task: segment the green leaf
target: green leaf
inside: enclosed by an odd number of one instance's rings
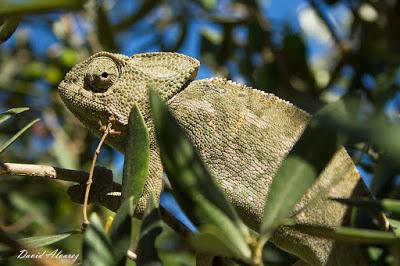
[[[44,213],[45,212],[38,203],[38,201],[35,201],[30,198],[27,194],[22,192],[11,191],[4,196],[6,196],[12,207],[12,209],[17,210],[22,213],[27,214],[35,218],[34,219],[35,223],[41,226],[42,227],[46,227],[50,225],[50,221]]]
[[[374,209],[376,209],[384,211],[389,211],[395,213],[400,213],[400,202],[399,200],[387,199],[377,200],[373,200],[365,198],[354,199],[350,198],[333,198],[332,200],[348,205],[359,207]]]
[[[149,156],[150,152],[149,150],[150,144],[148,131],[144,120],[138,107],[134,105],[130,113],[128,124],[128,139],[125,154],[125,159],[123,171],[122,188],[122,201],[123,201],[133,195],[133,206],[136,206],[143,192],[144,187],[149,171]]]
[[[393,231],[396,237],[400,237],[400,221],[398,220],[388,218],[390,226],[391,226],[393,227]]]
[[[210,10],[214,9],[217,3],[216,4],[216,0],[201,0],[201,2],[202,6],[208,10]]]
[[[75,151],[70,149],[70,141],[72,141],[68,138],[64,129],[60,127],[58,130],[53,131],[54,137],[54,143],[52,146],[53,153],[55,158],[56,159],[59,166],[63,168],[73,169],[77,169],[79,164],[79,160],[78,155],[77,157]]]
[[[83,7],[84,1],[82,0],[17,0],[19,1],[11,0],[2,0],[1,3],[0,16],[12,15],[25,14],[35,13],[46,12],[58,9],[79,9]]]
[[[205,217],[205,225],[199,227],[199,236],[196,234],[190,236],[190,243],[195,245],[194,247],[200,248],[199,252],[215,255],[221,255],[239,259],[250,262],[251,251],[244,237],[235,225],[222,211],[217,208],[201,195],[198,195],[198,199],[193,207],[199,216]],[[202,242],[196,245],[197,240]],[[210,246],[207,246],[206,242],[209,242]],[[211,242],[213,238],[216,242]],[[208,239],[209,241],[204,241]]]
[[[230,257],[238,257],[234,250],[231,249],[229,240],[223,237],[225,236],[219,234],[219,229],[212,226],[206,226],[201,228],[200,232],[189,236],[188,241],[195,251],[202,254],[217,255],[225,256]]]
[[[332,228],[314,225],[297,224],[289,227],[309,235],[341,241],[350,243],[361,244],[392,244],[398,242],[400,238],[397,238],[393,232],[387,232],[374,230],[353,228],[347,227],[340,227]]]
[[[0,147],[0,154],[14,142],[17,140],[20,135],[21,135],[37,122],[41,119],[36,119],[34,120],[28,124],[18,132],[1,146]]]
[[[267,199],[264,212],[264,218],[261,230],[262,234],[269,236],[272,232],[284,219],[288,217],[294,206],[308,188],[312,185],[316,178],[317,174],[314,168],[300,157],[292,156],[284,161],[278,172],[275,176],[269,193]]]
[[[23,112],[29,110],[29,108],[27,107],[19,107],[17,108],[13,108],[6,111],[2,113],[0,113],[0,124],[6,121],[12,117],[12,116]]]
[[[150,195],[147,201],[147,207],[145,212],[140,231],[140,237],[137,250],[137,265],[152,266],[163,265],[158,255],[158,253],[155,247],[155,243],[157,236],[161,234],[162,230],[161,218],[159,210],[157,206],[153,195]]]
[[[206,166],[202,161],[198,153],[193,146],[190,140],[160,97],[154,90],[150,90],[150,103],[157,139],[160,149],[160,154],[164,168],[172,185],[174,194],[178,201],[189,216],[192,214],[193,209],[196,205],[196,198],[198,194],[202,194],[205,198],[219,209],[242,230],[243,234],[247,236],[247,230],[238,216],[236,212],[219,187],[214,177],[209,172]],[[200,222],[202,217],[195,217]]]
[[[105,232],[101,222],[98,216],[94,212],[90,219],[90,223],[86,229],[84,235],[82,253],[83,258],[82,263],[83,266],[107,266],[116,265],[116,261],[114,260],[112,248],[109,238]]]
[[[81,233],[81,231],[79,230],[73,230],[75,231],[71,231],[59,234],[52,235],[46,236],[37,236],[25,238],[20,239],[20,241],[27,245],[27,246],[36,248],[41,247],[47,246],[60,241],[67,238],[72,235]]]
[[[18,241],[29,247],[33,248],[37,248],[47,246],[55,243],[65,239],[74,234],[80,234],[82,230],[75,230],[67,232],[64,233],[46,236],[37,236],[18,239]],[[14,256],[19,253],[18,252],[18,251],[2,245],[0,245],[0,257],[4,258]]]
[[[14,33],[20,21],[20,17],[16,16],[18,17],[12,17],[6,18],[2,22],[0,18],[0,44],[8,40],[10,36]]]
[[[126,259],[126,255],[130,245],[132,228],[132,220],[134,212],[133,197],[130,197],[123,202],[117,212],[115,216],[109,232],[110,239],[112,244],[112,248],[115,259],[118,263],[118,265],[125,265]]]
[[[341,103],[336,103],[323,108],[313,117],[305,131],[288,156],[283,162],[274,177],[267,197],[264,212],[264,217],[260,232],[263,236],[263,240],[267,240],[271,235],[274,229],[285,219],[291,214],[294,206],[313,184],[333,156],[337,151],[344,139],[335,131],[331,129],[327,130],[321,120],[321,116],[327,113],[335,112],[337,113],[347,111]]]

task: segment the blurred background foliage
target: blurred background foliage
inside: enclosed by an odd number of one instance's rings
[[[26,106],[31,109],[0,124],[0,144],[4,143],[19,130],[36,118],[41,119],[0,155],[1,162],[48,164],[66,168],[87,170],[97,143],[95,139],[63,106],[57,94],[57,85],[72,66],[92,54],[103,50],[131,55],[139,52],[158,51],[177,51],[198,58],[202,64],[197,78],[222,76],[277,95],[312,113],[324,105],[349,95],[359,98],[367,114],[382,114],[383,125],[399,123],[400,89],[400,0],[186,0],[105,0],[101,1],[61,0],[20,1],[0,0],[0,67],[0,112],[16,107]],[[19,236],[47,235],[78,228],[81,222],[79,206],[71,203],[65,192],[67,184],[32,178],[2,177],[0,189],[0,226],[6,231]],[[348,148],[361,174],[378,198],[400,198],[399,167],[383,150],[378,150],[367,142],[351,144]],[[166,265],[193,265],[193,257],[182,242],[171,230],[165,229],[160,239],[161,254],[184,254],[180,256],[165,256]],[[100,155],[100,164],[113,170],[116,181],[120,181],[124,156],[106,147]],[[67,252],[79,252],[81,236],[73,236],[51,248],[60,246]],[[274,249],[268,256],[272,263],[285,265],[294,259]],[[23,264],[27,261],[8,260],[4,263]],[[105,216],[108,211],[99,209]],[[379,128],[385,134],[385,126]],[[170,201],[168,194],[163,200]]]

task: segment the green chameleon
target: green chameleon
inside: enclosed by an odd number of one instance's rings
[[[169,106],[173,113],[192,141],[219,184],[242,218],[249,227],[257,231],[263,217],[263,208],[272,179],[278,168],[301,135],[310,119],[310,115],[290,103],[270,94],[221,78],[194,80],[200,64],[196,59],[178,53],[150,53],[138,54],[131,57],[104,52],[100,52],[73,67],[59,86],[59,93],[66,106],[93,134],[100,135],[99,121],[105,125],[112,114],[116,117],[114,129],[122,133],[108,137],[106,142],[123,153],[126,143],[128,116],[133,105],[137,104],[143,115],[150,133],[150,156],[149,175],[137,211],[139,215],[144,211],[148,194],[153,190],[159,197],[162,187],[162,167],[149,108],[148,95],[148,87],[154,87]],[[341,147],[324,170],[316,183],[296,206],[294,211],[301,209],[315,198],[313,206],[298,213],[295,218],[299,223],[317,224],[331,227],[349,224],[348,208],[341,204],[325,199],[329,197],[342,198],[365,195],[365,186],[345,149]],[[320,238],[312,237],[286,227],[281,227],[274,234],[271,241],[280,248],[300,258],[298,265],[305,263],[313,265],[361,265],[365,263],[358,248]],[[322,190],[326,189],[325,198],[315,197]],[[338,182],[336,176],[341,176]]]

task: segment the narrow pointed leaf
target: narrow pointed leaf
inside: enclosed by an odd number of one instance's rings
[[[400,238],[400,221],[398,220],[388,218],[390,225],[391,226],[392,226],[394,234],[396,235],[396,237]]]
[[[374,200],[363,198],[356,199],[348,198],[334,198],[331,200],[334,200],[341,203],[352,206],[374,209],[396,213],[400,213],[400,201],[391,199]]]
[[[190,244],[196,252],[203,254],[216,255],[224,256],[233,258],[238,256],[234,249],[230,248],[230,244],[229,240],[217,233],[219,232],[217,228],[210,226],[202,228],[200,232],[195,234],[191,235],[188,240]]]
[[[17,108],[13,108],[6,111],[2,113],[0,113],[0,124],[6,121],[12,117],[12,116],[23,112],[29,110],[29,108],[27,107],[19,107]]]
[[[340,227],[332,228],[314,225],[296,224],[291,227],[305,234],[308,234],[314,236],[331,239],[344,242],[359,244],[391,244],[396,243],[400,241],[393,232],[387,232],[375,230],[363,229],[347,227]]]
[[[28,124],[23,128],[19,131],[12,137],[2,145],[0,147],[0,154],[6,149],[14,142],[18,139],[19,135],[20,136],[32,126],[40,120],[41,119],[36,119],[34,120]]]
[[[59,234],[44,236],[37,236],[24,238],[17,240],[20,242],[29,247],[34,248],[44,247],[58,242],[63,240],[74,234],[80,234],[82,230],[73,230],[75,231],[71,231]],[[18,252],[18,251],[10,249],[8,248],[10,247],[4,247],[0,246],[0,257],[4,258],[14,256],[19,253]]]
[[[227,199],[214,178],[209,172],[206,166],[202,161],[197,151],[193,146],[190,140],[155,90],[150,90],[150,102],[153,120],[155,125],[157,141],[159,145],[162,162],[173,188],[174,195],[186,213],[190,216],[195,205],[196,197],[199,194],[203,195],[205,198],[219,209],[242,230],[245,235],[246,229],[233,207]],[[202,217],[190,217],[198,220]]]
[[[46,236],[37,236],[25,238],[20,239],[20,241],[30,247],[34,247],[34,248],[47,246],[60,241],[67,238],[72,235],[81,233],[81,231],[79,230],[74,230],[76,231],[71,231],[59,234],[52,235]]]
[[[16,16],[18,17],[12,17],[6,18],[2,22],[0,18],[0,44],[8,40],[15,31],[20,21],[20,17]]]
[[[0,16],[9,15],[24,14],[35,13],[46,12],[58,9],[78,9],[83,7],[84,1],[82,0],[17,0],[19,1],[11,0],[3,0],[1,3]]]
[[[84,235],[82,253],[83,258],[82,263],[83,266],[107,266],[116,265],[116,261],[114,260],[113,253],[110,241],[106,233],[98,216],[94,212],[90,219],[90,223],[86,229]]]
[[[162,230],[161,218],[159,210],[157,206],[153,195],[151,195],[147,201],[147,207],[144,216],[140,231],[140,237],[137,250],[137,265],[150,266],[157,266],[162,264],[155,246],[155,242],[158,235],[161,234]]]
[[[265,205],[263,225],[262,226],[262,234],[269,234],[281,223],[283,219],[287,218],[295,205],[301,197],[313,183],[317,176],[316,170],[300,157],[292,156],[286,159],[276,175],[275,174],[274,180],[281,180],[273,183],[267,199],[267,204]]]
[[[128,125],[128,139],[125,154],[125,158],[122,183],[122,201],[123,201],[133,195],[133,206],[136,206],[142,194],[146,180],[148,176],[149,152],[150,142],[147,127],[138,107],[135,104],[130,113]]]
[[[112,248],[115,259],[118,263],[118,265],[125,265],[126,259],[126,255],[130,245],[131,240],[132,224],[132,220],[134,212],[133,197],[130,197],[123,202],[117,212],[111,225],[109,232],[109,236],[112,244]]]

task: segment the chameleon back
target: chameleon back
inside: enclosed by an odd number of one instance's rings
[[[169,100],[169,106],[199,151],[202,157],[230,200],[238,210],[243,220],[253,229],[257,231],[262,220],[264,206],[272,179],[279,166],[301,135],[311,116],[291,104],[276,97],[227,80],[217,78],[196,81],[192,82],[188,87]],[[342,148],[334,157],[317,182],[295,207],[294,213],[305,207],[308,203],[312,203],[295,217],[298,222],[336,226],[347,223],[346,208],[340,204],[326,199],[330,197],[349,197],[362,181],[346,151]],[[350,251],[356,248],[341,245],[336,246],[330,241],[311,237],[282,227],[274,235],[272,241],[281,248],[300,257],[311,264],[344,265],[355,265],[356,256]],[[340,251],[340,262],[332,250]],[[343,251],[354,255],[345,258]]]

